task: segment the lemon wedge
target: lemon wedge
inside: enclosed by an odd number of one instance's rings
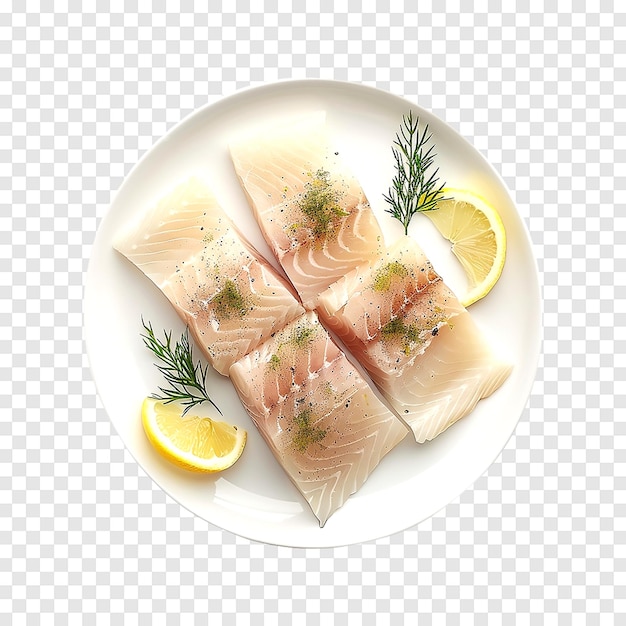
[[[232,466],[241,456],[247,440],[247,432],[228,423],[194,415],[189,412],[183,416],[181,406],[172,403],[167,404],[149,397],[144,400],[141,413],[143,426],[148,438],[155,448],[168,460],[181,468],[200,473],[218,472]]]
[[[497,282],[502,272],[506,256],[506,235],[504,225],[497,211],[483,199],[470,191],[447,188],[442,191],[446,199],[438,202],[436,210],[423,212],[433,223],[443,237],[452,242],[452,251],[460,262],[468,278],[468,288],[465,294],[457,294],[462,305],[467,307],[488,294]]]

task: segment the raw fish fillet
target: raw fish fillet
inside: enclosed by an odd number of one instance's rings
[[[357,269],[330,287],[318,300],[320,317],[345,343],[370,374],[372,379],[393,408],[412,430],[417,442],[431,440],[475,408],[479,400],[493,393],[510,374],[511,366],[496,358],[481,331],[469,314],[435,271],[415,241],[404,236],[376,262]]]
[[[136,227],[116,243],[115,247],[147,275],[166,296],[187,325],[206,358],[218,372],[226,376],[232,364],[289,322],[304,312],[290,286],[238,232],[207,187],[197,179],[192,179],[177,188],[144,217]]]
[[[230,376],[244,406],[280,464],[307,501],[322,526],[333,513],[344,504],[348,497],[359,489],[383,457],[406,436],[408,430],[378,398],[363,378],[333,341],[313,312],[308,312],[231,367]]]
[[[337,152],[332,149],[325,133],[325,115],[322,111],[248,138],[243,142],[231,144],[230,149],[235,169],[249,200],[264,236],[300,296],[305,308],[314,308],[314,300],[323,290],[349,271],[382,251],[383,238],[379,225],[360,185]]]

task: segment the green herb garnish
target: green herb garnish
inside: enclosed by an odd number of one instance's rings
[[[372,285],[373,291],[384,292],[390,288],[393,281],[397,278],[403,278],[407,277],[409,273],[405,265],[397,261],[393,261],[385,265],[379,269],[374,278]]]
[[[315,327],[297,326],[292,332],[290,337],[288,343],[298,348],[303,348],[310,344],[314,338],[317,330]]]
[[[446,322],[452,328],[447,319],[445,313],[441,307],[434,305],[428,314],[423,315],[420,319],[408,324],[400,317],[396,317],[391,320],[381,328],[381,336],[383,341],[400,342],[404,354],[408,356],[416,346],[422,345],[428,341],[428,330],[433,337],[439,333],[439,325]]]
[[[272,370],[277,370],[281,362],[281,361],[280,357],[276,354],[272,354],[269,360],[269,365]]]
[[[152,394],[152,398],[163,401],[167,404],[173,402],[179,402],[184,406],[183,415],[191,408],[204,402],[210,402],[221,415],[220,409],[209,396],[206,390],[206,380],[208,369],[208,364],[203,368],[199,360],[194,366],[193,351],[189,341],[188,328],[182,335],[180,341],[172,346],[172,333],[164,332],[165,342],[156,338],[150,323],[146,324],[142,318],[142,324],[147,334],[141,335],[147,348],[160,360],[162,364],[155,364],[170,386],[169,388],[159,387],[161,394]]]
[[[310,444],[320,442],[326,435],[328,431],[311,425],[311,421],[313,417],[312,409],[305,409],[294,418],[294,423],[297,429],[297,431],[293,438],[293,442],[298,451],[303,452],[307,449]]]
[[[434,145],[426,148],[432,137],[427,124],[420,134],[418,117],[414,121],[411,110],[408,115],[404,115],[400,130],[396,135],[392,152],[395,160],[396,174],[387,195],[383,196],[386,201],[391,206],[385,210],[401,222],[407,235],[410,221],[416,213],[437,209],[437,202],[442,199],[444,184],[438,186],[438,168],[428,176],[428,171],[432,165],[436,155],[433,151]]]
[[[307,219],[308,225],[316,236],[325,235],[332,231],[337,219],[349,215],[338,205],[341,195],[333,186],[329,172],[319,168],[315,174],[310,174],[312,181],[306,184],[305,189],[298,206]]]
[[[413,347],[420,342],[420,328],[415,324],[411,324],[407,325],[401,318],[394,318],[382,327],[381,332],[383,339],[388,340],[400,340],[402,343],[402,350],[406,355],[410,354]]]
[[[245,299],[240,292],[235,282],[229,279],[225,281],[224,287],[211,299],[217,317],[223,319],[229,319],[233,317],[243,317],[247,312],[247,304]]]
[[[288,339],[279,343],[275,353],[271,355],[267,363],[269,368],[273,371],[278,371],[282,361],[283,350],[289,346],[293,349],[305,349],[311,344],[315,337],[317,332],[316,327],[298,325],[290,332]]]

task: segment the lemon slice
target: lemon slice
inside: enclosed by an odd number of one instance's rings
[[[152,398],[145,398],[142,407],[142,421],[147,437],[156,449],[167,459],[178,466],[191,471],[204,473],[221,471],[233,465],[241,455],[247,440],[247,432],[228,423],[194,415],[189,412],[183,416],[181,406],[174,404],[166,404]]]
[[[466,307],[487,295],[498,281],[504,266],[506,254],[506,234],[502,220],[496,210],[481,198],[470,191],[446,188],[442,192],[447,199],[439,201],[436,210],[428,211],[424,213],[431,220],[442,236],[452,243],[452,251],[460,262],[468,278],[468,291],[463,294],[457,294],[462,305]]]

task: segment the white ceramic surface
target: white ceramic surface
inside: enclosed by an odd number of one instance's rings
[[[296,547],[329,547],[371,540],[406,529],[428,518],[468,488],[498,456],[513,432],[525,406],[536,372],[541,338],[541,304],[538,274],[528,233],[501,178],[470,144],[437,117],[401,97],[360,85],[329,81],[296,81],[278,83],[243,91],[196,111],[160,140],[130,172],[99,227],[87,273],[84,308],[85,340],[95,382],[106,411],[131,454],[157,484],[184,507],[213,524],[252,540]],[[185,328],[157,287],[111,247],[116,235],[178,182],[196,172],[209,179],[220,202],[260,252],[273,262],[239,185],[228,156],[227,143],[261,125],[276,123],[289,116],[320,109],[326,110],[330,134],[360,180],[390,244],[401,232],[401,226],[386,213],[382,195],[387,191],[394,172],[391,145],[404,113],[411,109],[433,132],[441,178],[450,186],[475,190],[496,207],[504,220],[508,239],[507,261],[501,278],[489,296],[469,308],[496,351],[515,365],[506,383],[471,413],[432,442],[418,446],[409,436],[383,460],[364,486],[320,529],[313,514],[276,462],[241,405],[229,380],[210,371],[209,382],[214,398],[228,420],[248,430],[248,443],[241,459],[230,469],[218,475],[198,476],[179,470],[158,456],[147,441],[140,422],[140,404],[163,381],[140,337],[142,315],[159,332],[166,328],[178,336]],[[416,216],[410,231],[429,255],[435,267],[453,289],[464,281],[460,266],[426,217]],[[201,411],[211,414],[210,405]]]

